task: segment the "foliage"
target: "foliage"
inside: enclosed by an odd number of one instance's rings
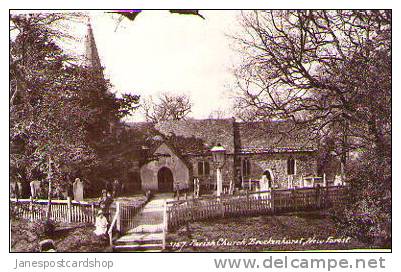
[[[337,224],[337,228],[347,234],[355,237],[370,244],[386,248],[391,247],[391,216],[392,212],[391,207],[392,203],[391,198],[391,170],[387,165],[391,165],[391,161],[376,157],[374,152],[367,152],[350,167],[350,185],[352,189],[352,203],[335,208],[333,211],[332,217]]]
[[[38,178],[42,179],[50,175],[56,187],[60,187],[64,189],[68,186],[67,181],[71,182],[74,176],[79,176],[88,182],[92,180],[90,176],[92,170],[104,164],[104,158],[98,153],[104,143],[117,142],[117,133],[121,126],[119,119],[132,112],[139,100],[139,96],[131,95],[125,95],[121,98],[117,98],[108,91],[110,84],[94,68],[75,65],[76,61],[64,53],[55,41],[55,37],[62,38],[60,32],[51,27],[52,23],[67,19],[60,14],[31,14],[29,15],[11,15],[10,19],[12,28],[15,38],[10,41],[10,79],[11,83],[10,118],[11,169],[15,172],[11,176],[19,175],[26,178],[25,182]]]

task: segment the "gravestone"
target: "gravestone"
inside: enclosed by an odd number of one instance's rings
[[[22,183],[19,181],[14,181],[10,182],[10,187],[11,196],[17,198],[17,199],[21,197],[22,193]]]
[[[30,182],[30,186],[31,194],[32,198],[38,198],[40,196],[41,188],[41,181],[37,180],[33,180],[35,181]]]
[[[82,181],[78,178],[76,178],[74,183],[73,184],[73,190],[74,200],[77,201],[83,201],[84,195],[84,186]]]
[[[259,183],[260,185],[260,191],[266,191],[270,189],[269,184],[270,186],[269,181],[266,175],[263,175]]]

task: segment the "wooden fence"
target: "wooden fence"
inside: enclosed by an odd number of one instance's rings
[[[151,196],[149,191],[145,194],[146,200],[140,204],[136,204],[116,202],[115,208],[112,209],[110,218],[111,222],[108,232],[111,247],[113,244],[113,240],[118,237],[126,233],[126,231],[135,227],[136,225],[135,217],[137,214],[149,200]]]
[[[50,219],[59,222],[65,222],[72,223],[70,222],[89,223],[95,223],[95,210],[96,206],[95,203],[81,202],[72,201],[69,197],[67,200],[51,200],[51,210]],[[10,203],[11,212],[18,218],[26,219],[31,221],[42,220],[46,218],[48,204],[48,200],[20,199],[10,199],[11,205]]]
[[[222,217],[273,214],[284,212],[319,209],[324,208],[345,201],[348,196],[348,187],[333,186],[331,187],[325,187],[278,190],[255,192],[229,196],[225,195],[220,197],[212,196],[196,198],[188,200],[170,201],[166,203],[165,222],[168,229],[175,228],[188,222],[213,218]]]

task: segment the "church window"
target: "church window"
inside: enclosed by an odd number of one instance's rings
[[[295,159],[291,157],[289,159],[288,157],[287,164],[287,174],[290,175],[294,175],[295,173]]]
[[[247,177],[251,175],[251,163],[250,159],[246,158],[242,160],[242,173],[244,177]]]
[[[210,166],[208,161],[199,161],[198,164],[198,176],[209,176],[210,174]]]

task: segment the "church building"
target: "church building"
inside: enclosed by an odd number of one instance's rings
[[[202,190],[215,190],[216,184],[216,167],[211,150],[214,146],[219,145],[225,149],[224,165],[222,169],[223,179],[223,188],[228,189],[230,180],[234,181],[236,188],[257,186],[258,181],[264,176],[269,180],[270,187],[277,188],[290,188],[306,186],[304,178],[317,176],[317,146],[308,140],[305,132],[298,130],[293,130],[289,133],[291,124],[287,121],[253,122],[238,122],[233,118],[227,119],[193,119],[174,121],[165,121],[154,124],[150,123],[131,123],[131,129],[146,130],[152,141],[152,145],[146,147],[150,159],[136,164],[140,179],[141,189],[162,192],[172,191],[177,188],[184,189],[192,189],[194,179],[199,179]]]
[[[216,166],[213,161],[211,149],[216,145],[220,145],[225,149],[224,164],[222,169],[223,183],[223,188],[227,189],[230,181],[234,181],[236,188],[257,186],[257,181],[264,176],[268,179],[270,187],[277,188],[291,188],[305,185],[305,177],[316,177],[318,165],[317,161],[318,149],[316,143],[307,140],[307,132],[297,129],[292,129],[292,124],[287,121],[253,122],[239,122],[232,118],[226,119],[205,119],[201,120],[193,119],[174,121],[167,121],[156,123],[131,123],[129,129],[146,133],[148,140],[142,144],[144,155],[142,159],[132,159],[132,167],[128,172],[126,182],[128,187],[144,191],[171,192],[178,188],[183,189],[192,189],[194,178],[198,180],[202,190],[215,190],[216,184]],[[102,67],[98,53],[92,28],[88,22],[88,30],[85,41],[85,65],[100,71],[103,78]]]

